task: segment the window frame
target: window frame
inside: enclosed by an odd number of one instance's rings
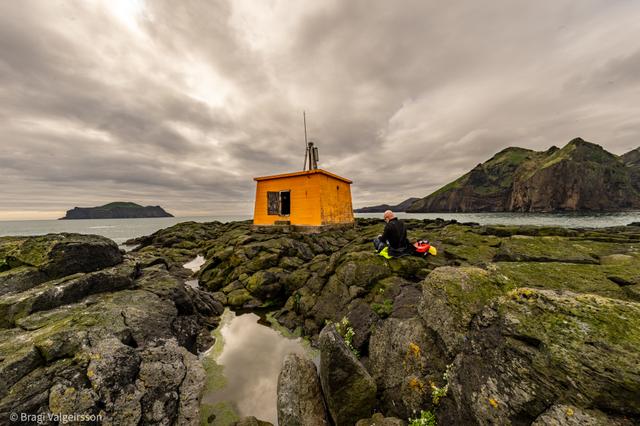
[[[267,216],[274,216],[291,217],[291,190],[289,189],[287,190],[271,191],[267,191]],[[289,214],[282,214],[282,193],[289,193]],[[277,197],[277,208],[276,205],[276,200],[272,198],[275,194]]]

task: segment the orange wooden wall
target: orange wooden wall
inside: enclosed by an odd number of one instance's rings
[[[309,226],[315,226],[342,223],[350,223],[354,221],[353,217],[350,184],[341,180],[319,173],[305,175],[293,176],[257,181],[254,214],[254,225],[272,225],[277,221],[290,221],[290,225]],[[267,192],[274,191],[291,191],[291,216],[267,215]]]
[[[328,224],[349,223],[354,221],[351,195],[350,188],[350,184],[340,180],[334,179],[325,175],[319,174],[315,176],[320,180],[321,196],[321,216],[323,225]]]

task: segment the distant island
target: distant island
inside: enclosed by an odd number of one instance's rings
[[[146,218],[173,217],[173,215],[167,212],[159,206],[143,206],[130,202],[114,202],[102,206],[94,207],[76,207],[67,211],[65,217],[59,219],[62,220],[85,219],[114,219],[137,218]]]
[[[415,202],[420,198],[412,197],[398,204],[394,205],[383,204],[374,206],[367,207],[363,207],[358,209],[354,209],[354,212],[359,213],[378,213],[383,212],[387,210],[391,210],[397,212],[404,212]]]
[[[448,212],[597,212],[635,210],[640,208],[640,147],[620,156],[610,153],[600,146],[576,137],[561,149],[554,146],[542,152],[516,147],[509,147],[499,152],[486,162],[479,164],[467,173],[429,195],[410,204],[396,210],[411,213]],[[385,205],[360,208],[355,212],[379,212]]]

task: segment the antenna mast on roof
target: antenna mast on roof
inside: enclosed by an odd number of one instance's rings
[[[309,170],[314,170],[319,168],[317,164],[319,160],[318,148],[314,147],[314,143],[307,140],[306,114],[303,110],[304,133],[305,137],[305,158],[304,162],[303,171],[306,171],[307,167],[307,158],[309,161]]]

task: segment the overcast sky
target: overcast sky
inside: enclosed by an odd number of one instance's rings
[[[301,170],[304,156],[302,110],[307,110],[309,136],[319,144],[321,167],[353,180],[354,206],[401,201],[410,196],[424,196],[510,145],[542,150],[580,136],[620,155],[640,145],[640,0],[474,1],[317,1],[238,0],[166,1],[0,1],[0,219],[56,218],[73,206],[91,206],[118,200],[160,205],[177,215],[252,214],[255,176]]]

